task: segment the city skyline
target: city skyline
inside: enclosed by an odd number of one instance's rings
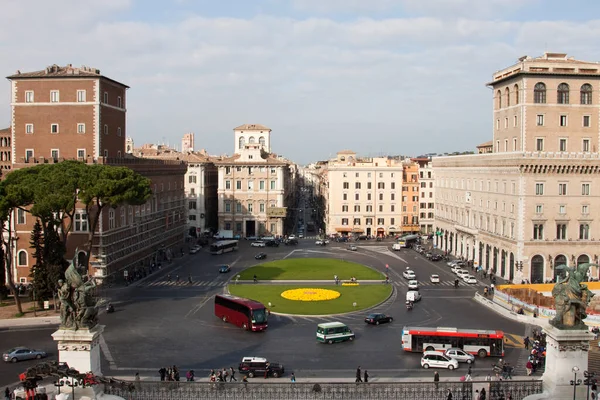
[[[206,148],[210,154],[231,154],[230,129],[241,124],[264,124],[273,129],[273,151],[301,164],[329,158],[341,149],[353,149],[364,155],[387,154],[416,155],[474,150],[476,145],[492,139],[493,122],[490,107],[494,98],[485,83],[490,81],[492,71],[511,65],[522,55],[539,56],[545,51],[565,52],[578,59],[593,60],[600,59],[592,34],[600,25],[597,20],[587,20],[574,11],[584,6],[591,16],[600,6],[581,1],[564,11],[557,1],[480,2],[464,0],[418,2],[386,0],[369,1],[369,8],[361,1],[264,0],[247,4],[238,0],[219,3],[180,0],[168,3],[121,0],[86,4],[70,0],[7,4],[0,20],[0,37],[12,37],[4,43],[5,55],[0,62],[4,76],[42,69],[54,63],[92,66],[128,85],[128,132],[137,144],[167,142],[177,144],[185,132],[195,132],[197,149]],[[0,124],[9,126],[10,84],[6,82],[0,101]],[[19,24],[25,19],[37,29],[23,31]]]

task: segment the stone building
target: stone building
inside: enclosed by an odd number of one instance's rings
[[[12,139],[12,135],[11,128],[0,129],[0,179],[10,171],[12,167],[12,153],[11,149],[12,149],[11,143]]]
[[[436,179],[435,197],[436,209],[436,229],[443,235],[437,237],[438,246],[456,255],[463,256],[509,280],[539,282],[554,279],[557,273],[555,267],[562,264],[571,266],[587,262],[598,262],[600,238],[600,225],[595,219],[600,198],[599,113],[600,63],[576,60],[561,53],[546,53],[540,57],[521,57],[516,64],[495,73],[489,85],[493,90],[493,152],[467,156],[435,157],[433,163]],[[592,267],[591,275],[599,278],[598,268]]]
[[[418,171],[419,189],[419,216],[420,232],[424,234],[430,234],[434,233],[435,219],[434,221],[435,209],[435,191],[434,187],[435,177],[432,165],[431,158],[427,157],[412,158],[413,162],[417,163],[419,167]]]

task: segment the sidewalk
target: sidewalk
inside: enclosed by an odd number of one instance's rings
[[[325,280],[261,280],[259,278],[256,284],[281,285],[294,285],[298,284],[317,285],[335,285],[335,281],[333,279]],[[386,283],[384,279],[379,280],[358,280],[354,283],[358,283],[360,285],[381,285]],[[241,280],[237,281],[235,279],[231,280],[231,284],[254,284],[254,280]],[[338,284],[340,286],[344,283],[352,283],[348,280],[340,280]]]
[[[60,322],[60,316],[61,315],[57,314],[52,316],[23,318],[0,319],[0,330],[15,329],[20,329],[32,327],[50,327],[57,326]]]

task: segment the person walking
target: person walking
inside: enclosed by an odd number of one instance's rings
[[[160,376],[160,381],[165,381],[165,377],[167,372],[166,368],[162,367],[161,367],[158,372]]]
[[[530,341],[529,337],[527,336],[526,336],[523,341],[525,349],[527,350],[529,349]]]
[[[440,378],[439,377],[439,373],[436,371],[435,370],[434,376],[434,380],[435,388],[438,389],[439,387],[439,382]]]
[[[364,382],[367,383],[368,383],[369,375],[367,370],[365,370],[364,373]]]
[[[135,375],[134,382],[136,390],[140,391],[141,389],[141,379],[138,371],[137,373],[136,371]]]
[[[362,379],[361,368],[359,365],[356,371],[356,378],[355,382],[357,383],[362,382]]]
[[[294,373],[292,373],[291,376],[290,380],[293,384],[294,383],[296,382],[296,378]]]
[[[533,362],[532,364],[531,360],[528,360],[526,364],[526,366],[527,376],[531,376],[533,371]]]
[[[486,400],[486,392],[485,388],[482,388],[479,396],[479,400]]]
[[[11,395],[10,390],[7,386],[5,389],[5,398],[6,400],[10,400],[11,399]]]
[[[194,371],[192,370],[188,370],[188,372],[186,374],[186,379],[188,382],[193,381],[194,381],[195,375]]]
[[[470,365],[469,364],[467,374],[465,376],[465,382],[468,381],[472,381],[471,372],[472,374],[472,366]]]
[[[451,390],[449,389],[447,389],[447,393],[446,400],[453,400],[453,396]]]
[[[230,382],[235,381],[237,382],[237,379],[235,377],[235,371],[233,367],[230,367]]]

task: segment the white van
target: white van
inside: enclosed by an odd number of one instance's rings
[[[398,243],[394,243],[392,246],[392,250],[396,251],[400,251],[402,249],[402,245]]]
[[[407,292],[406,297],[406,301],[412,301],[413,303],[421,300],[421,296],[419,292],[420,291],[413,290],[411,290]]]

